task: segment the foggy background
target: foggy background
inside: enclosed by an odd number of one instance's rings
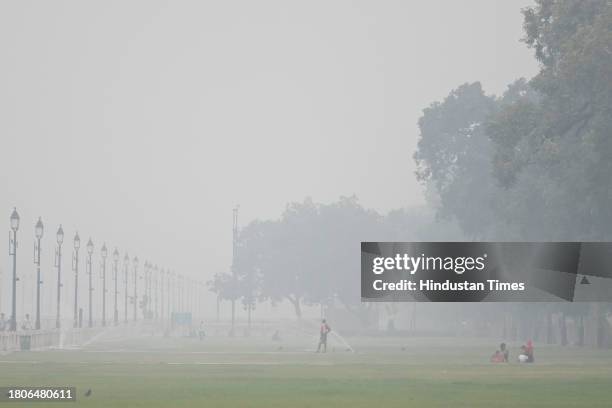
[[[52,284],[55,231],[61,222],[65,229],[63,275],[69,280],[72,237],[78,228],[82,242],[81,268],[84,272],[84,246],[91,235],[98,255],[102,243],[140,258],[205,281],[231,264],[231,209],[240,203],[240,225],[257,218],[278,218],[287,203],[309,197],[318,202],[330,202],[342,195],[356,194],[363,206],[381,211],[424,204],[423,191],[414,176],[415,165],[412,158],[418,134],[417,121],[423,108],[461,83],[480,80],[487,93],[500,94],[514,78],[536,74],[538,66],[532,52],[521,42],[521,10],[529,1],[411,2],[394,1],[274,2],[197,2],[175,1],[83,2],[1,1],[0,6],[0,130],[2,144],[0,209],[4,211],[0,226],[8,232],[11,207],[16,206],[21,217],[18,260],[19,275],[34,272],[32,260],[33,225],[40,214],[46,226],[43,242],[43,279]],[[1,310],[8,312],[10,259],[7,251],[1,265]],[[63,296],[70,304],[72,284],[66,279]]]

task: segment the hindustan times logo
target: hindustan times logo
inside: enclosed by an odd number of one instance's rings
[[[413,275],[419,270],[426,271],[430,270],[439,271],[452,271],[460,275],[467,271],[477,270],[482,271],[485,267],[485,260],[488,254],[484,253],[481,257],[432,257],[423,255],[415,257],[405,254],[398,254],[394,257],[377,257],[373,259],[372,273],[379,275],[387,271],[397,270],[400,271],[406,271]]]

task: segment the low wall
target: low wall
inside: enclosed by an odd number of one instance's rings
[[[80,346],[99,333],[102,329],[98,328],[82,328],[80,329],[59,330],[55,329],[50,330],[30,331],[4,332],[0,333],[0,351],[14,351],[21,350],[21,338],[28,335],[30,339],[30,350],[37,350],[69,346]]]

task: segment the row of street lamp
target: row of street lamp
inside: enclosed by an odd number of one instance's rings
[[[204,288],[203,283],[191,280],[169,271],[165,271],[146,261],[144,265],[143,311],[144,317],[149,319],[170,318],[172,308],[182,311],[194,311],[196,302],[199,306],[199,291]],[[133,303],[133,321],[138,319],[138,276],[139,259],[135,256],[131,261],[127,253],[123,258],[124,307],[123,322],[128,323],[128,300]],[[10,217],[9,246],[9,255],[13,257],[12,286],[12,299],[9,329],[14,332],[17,328],[17,255],[18,242],[17,237],[20,221],[19,215],[14,208]],[[41,242],[44,232],[44,226],[40,216],[35,225],[34,260],[36,267],[36,300],[34,329],[41,329],[41,256]],[[62,245],[64,241],[64,232],[61,224],[56,233],[55,267],[57,268],[56,319],[55,326],[58,330],[61,326],[62,262]],[[73,327],[81,327],[81,317],[79,311],[79,251],[82,243],[78,232],[74,235],[72,264],[74,275],[74,306]],[[86,272],[88,276],[88,327],[93,327],[93,282],[92,257],[94,253],[94,244],[90,237],[86,245],[87,256],[86,261]],[[112,254],[112,269],[114,284],[113,296],[114,304],[113,325],[119,325],[119,297],[118,277],[120,254],[116,248]],[[107,326],[106,307],[106,262],[109,254],[105,243],[100,250],[102,287],[102,305],[101,326]],[[129,296],[129,280],[133,280],[133,295]],[[155,300],[155,309],[151,309],[153,296]],[[132,276],[130,277],[130,263],[132,267]]]

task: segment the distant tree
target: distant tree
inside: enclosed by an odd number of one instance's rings
[[[356,196],[342,197],[336,202],[319,206],[317,224],[318,235],[316,251],[312,256],[318,258],[315,272],[309,282],[309,297],[311,302],[327,304],[337,303],[351,313],[365,326],[369,325],[372,305],[361,302],[359,273],[360,269],[360,242],[365,241],[382,241],[390,239],[383,229],[383,217],[374,211],[363,208],[359,203]]]
[[[211,292],[216,293],[219,299],[226,300],[235,300],[239,298],[240,294],[238,285],[237,281],[232,274],[228,273],[218,273],[214,275],[213,279],[207,282],[207,286]]]
[[[262,272],[264,251],[262,251],[261,245],[265,243],[263,235],[266,231],[265,224],[256,221],[241,230],[238,237],[238,246],[235,269],[238,296],[248,316],[249,326],[251,321],[251,314],[255,310],[257,302],[262,298],[261,289]]]
[[[312,253],[304,245],[309,245],[309,241],[304,239],[307,234],[309,213],[314,211],[314,204],[306,200],[303,204],[292,204],[288,206],[281,220],[269,221],[255,221],[246,226],[241,233],[239,241],[239,259],[237,269],[239,275],[248,288],[243,285],[243,295],[248,292],[252,298],[267,299],[276,302],[287,300],[292,304],[297,317],[301,318],[302,312],[301,307],[306,290],[304,283],[305,275],[308,268],[305,254]]]
[[[240,235],[237,273],[240,296],[244,299],[269,299],[275,302],[286,300],[291,303],[298,319],[302,317],[302,304],[317,304],[328,305],[337,301],[351,311],[360,316],[363,306],[360,301],[359,279],[354,279],[360,268],[359,248],[361,240],[374,240],[380,224],[380,216],[372,211],[363,209],[358,203],[356,197],[341,197],[339,201],[328,205],[316,204],[309,198],[300,203],[289,203],[279,220],[265,221],[255,221],[245,227]]]

